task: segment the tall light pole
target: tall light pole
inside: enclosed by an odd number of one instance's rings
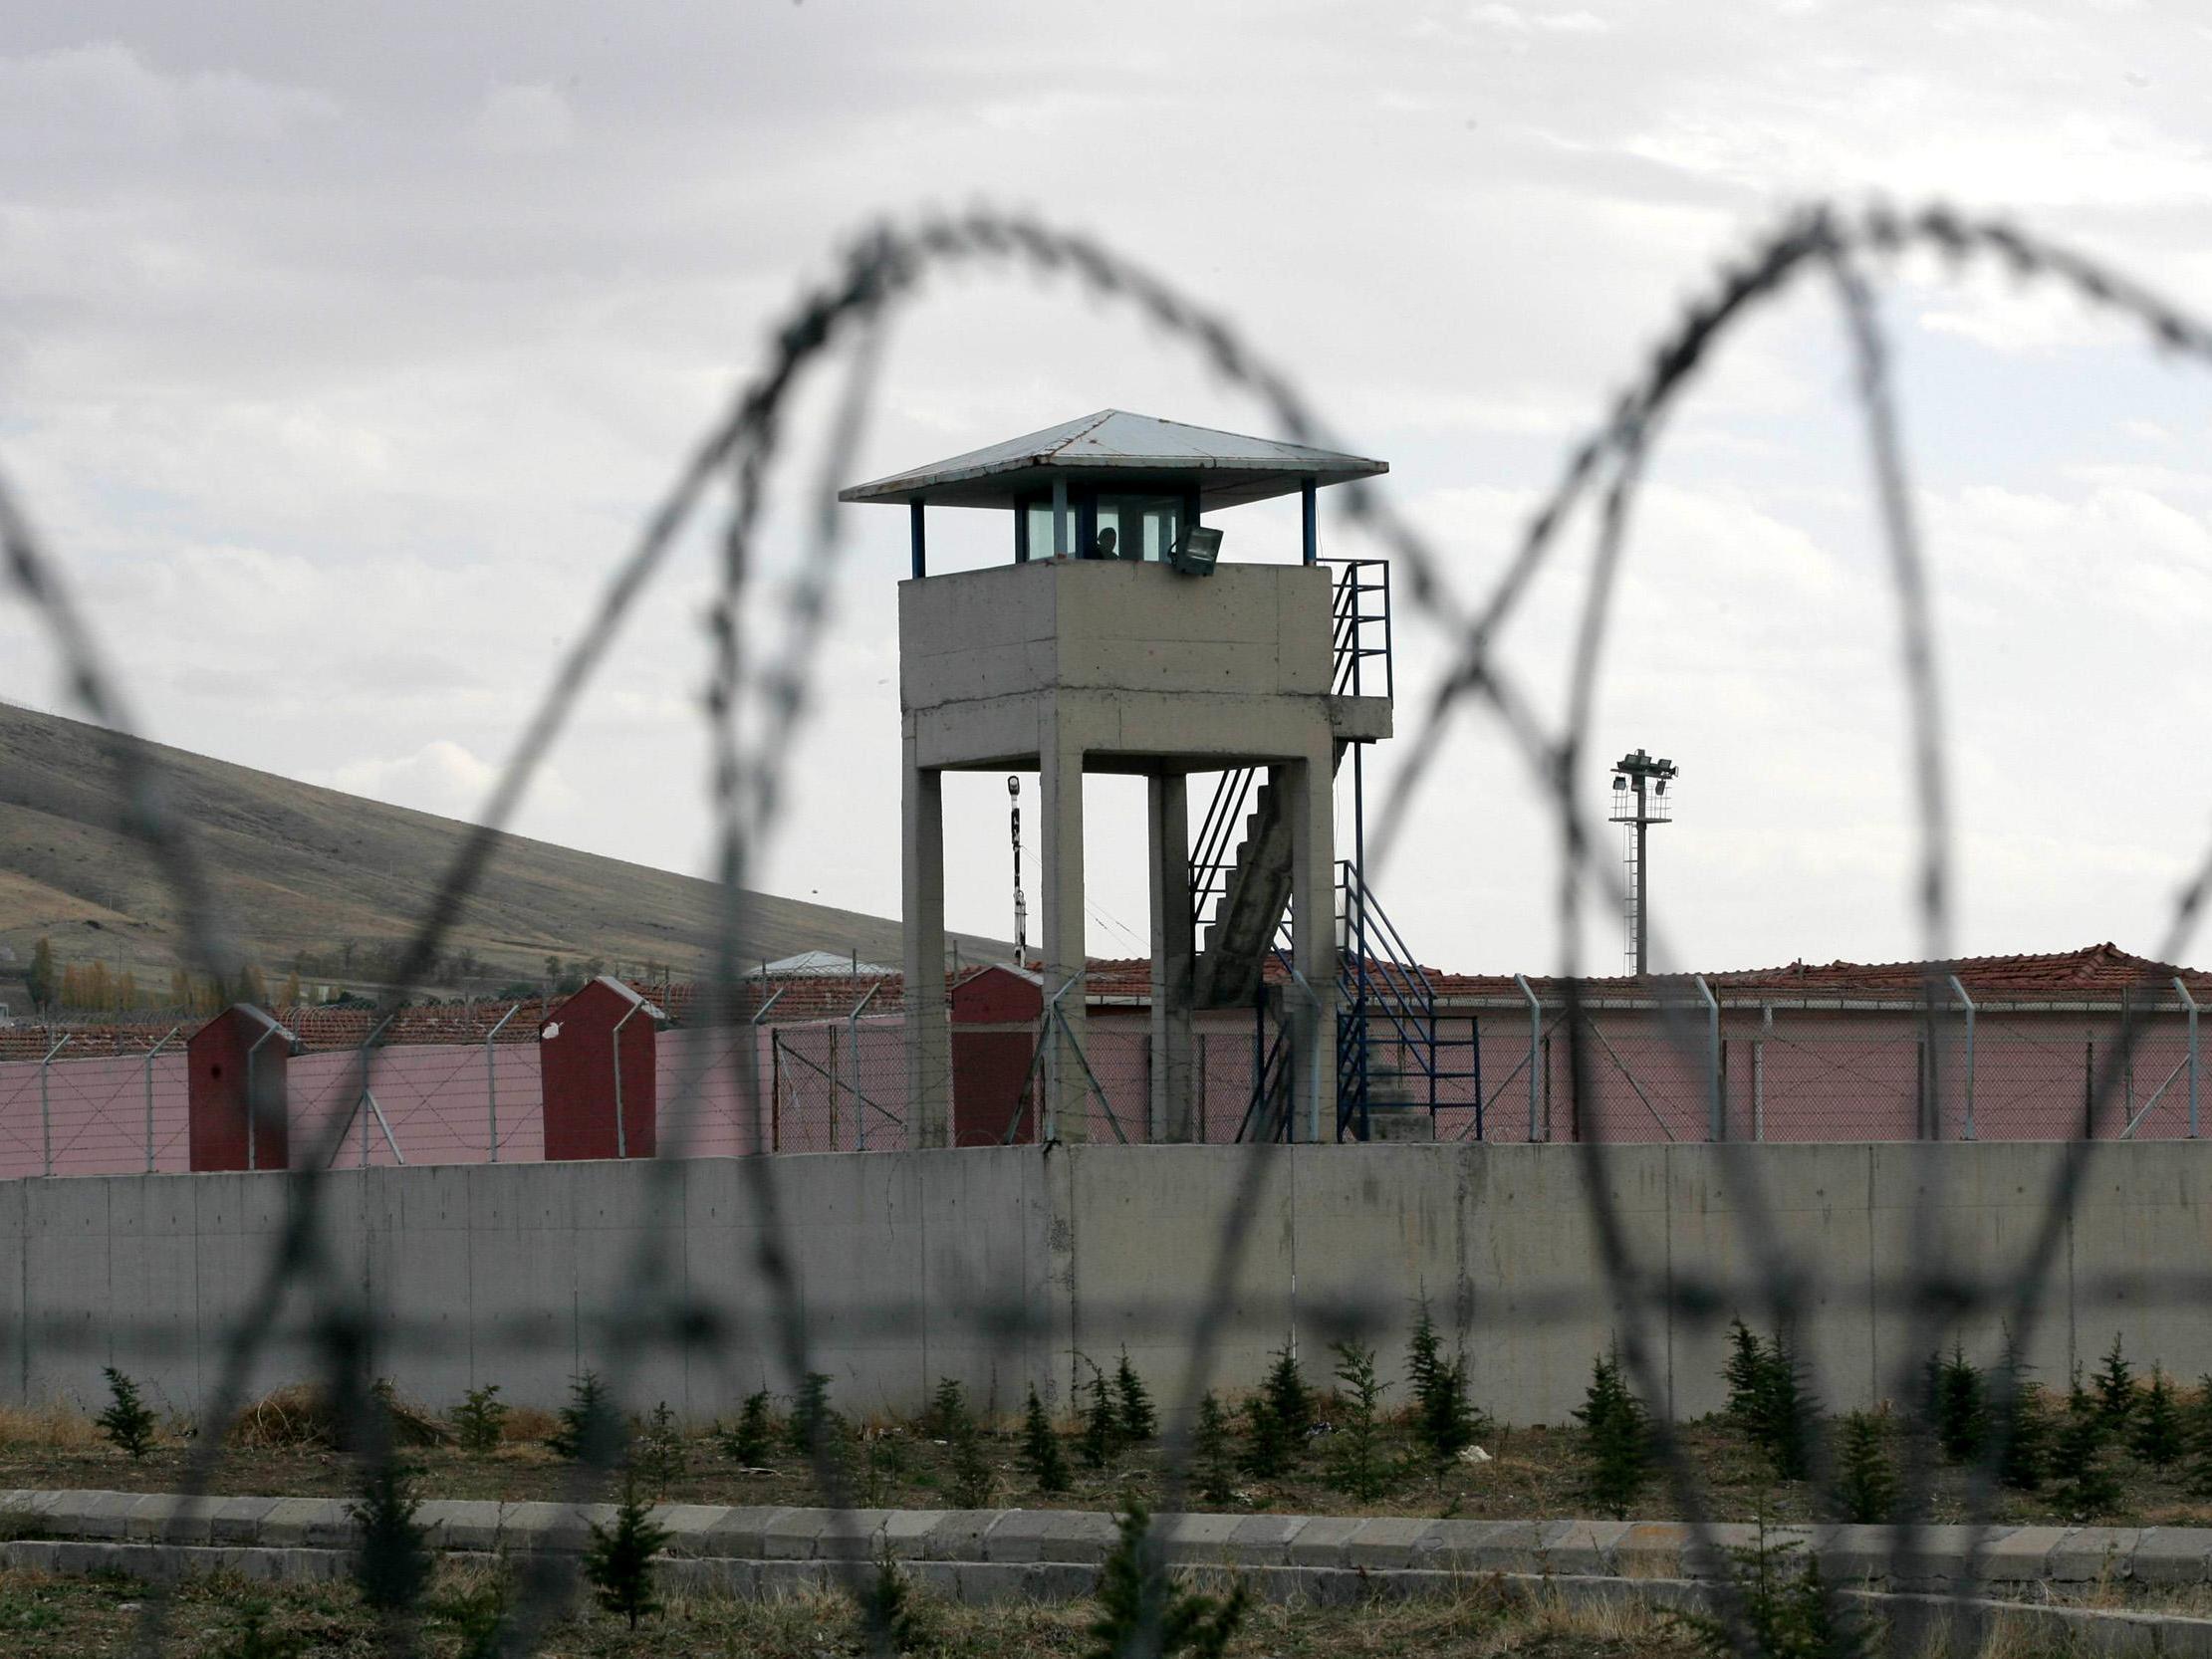
[[[1015,966],[1026,967],[1026,902],[1022,882],[1020,784],[1019,777],[1010,775],[1006,780],[1011,803],[1010,821],[1014,886],[1014,934]]]
[[[1610,821],[1626,826],[1625,954],[1633,972],[1638,978],[1647,973],[1648,873],[1646,835],[1651,825],[1671,822],[1670,784],[1679,773],[1671,759],[1653,759],[1641,748],[1623,757],[1612,769]]]

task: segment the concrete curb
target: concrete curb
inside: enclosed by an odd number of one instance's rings
[[[1156,1519],[1170,1560],[1179,1565],[1388,1572],[1419,1571],[1697,1581],[1725,1576],[1728,1551],[1756,1543],[1757,1529],[1734,1524],[1711,1527],[1702,1544],[1687,1525],[1668,1522],[1431,1520],[1413,1517],[1175,1515]],[[1796,1543],[1839,1585],[1888,1591],[1943,1591],[1983,1584],[2117,1582],[2170,1587],[2212,1581],[2212,1529],[1886,1527],[1827,1526],[1769,1529],[1768,1539]],[[1104,1559],[1116,1534],[1111,1515],[1054,1510],[914,1511],[676,1505],[656,1508],[655,1520],[671,1534],[666,1553],[677,1558],[830,1561],[876,1557],[1007,1565],[1089,1565]],[[72,1541],[137,1541],[169,1545],[344,1550],[355,1535],[348,1502],[335,1499],[239,1497],[184,1500],[174,1495],[90,1491],[0,1490],[0,1536]],[[614,1513],[608,1505],[426,1501],[417,1514],[436,1547],[467,1550],[576,1552]]]

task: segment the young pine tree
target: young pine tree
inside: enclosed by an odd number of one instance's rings
[[[638,1479],[652,1488],[664,1500],[669,1486],[681,1480],[685,1472],[686,1458],[682,1437],[672,1410],[661,1401],[647,1417],[635,1439],[631,1453],[631,1467]]]
[[[612,1463],[620,1452],[623,1436],[621,1422],[595,1371],[587,1370],[572,1377],[570,1402],[558,1410],[556,1429],[547,1444],[557,1455],[569,1460]]]
[[[2069,1520],[2089,1521],[2106,1515],[2119,1506],[2121,1491],[2106,1450],[2111,1429],[2097,1401],[2085,1398],[2071,1405],[2052,1435],[2049,1462],[2051,1473],[2057,1484],[2052,1501]]]
[[[1726,1415],[1741,1427],[1755,1434],[1763,1411],[1763,1393],[1768,1372],[1767,1350],[1758,1337],[1739,1316],[1732,1321],[1729,1336],[1729,1353],[1722,1370],[1727,1391]]]
[[[988,1507],[997,1484],[996,1472],[986,1456],[982,1431],[968,1406],[958,1382],[948,1378],[940,1384],[932,1410],[934,1426],[941,1431],[951,1455],[951,1492],[956,1504],[969,1510]]]
[[[1787,1331],[1782,1331],[1765,1346],[1755,1437],[1766,1451],[1778,1480],[1803,1480],[1810,1470],[1818,1406],[1805,1380],[1802,1364]]]
[[[508,1407],[497,1399],[500,1389],[497,1384],[467,1390],[463,1403],[452,1408],[451,1414],[457,1443],[463,1451],[473,1456],[483,1456],[495,1451],[500,1443]]]
[[[934,1645],[932,1624],[911,1581],[894,1556],[886,1552],[877,1558],[875,1574],[858,1598],[859,1643],[863,1652],[894,1655],[917,1651]]]
[[[973,1421],[965,1399],[963,1385],[954,1377],[941,1378],[933,1394],[925,1419],[925,1427],[931,1437],[952,1443]]]
[[[1623,1519],[1650,1475],[1650,1452],[1647,1421],[1640,1403],[1625,1383],[1616,1358],[1609,1354],[1597,1358],[1584,1405],[1573,1414],[1585,1427],[1583,1490],[1593,1503],[1617,1519]]]
[[[2160,1367],[2154,1364],[2149,1385],[2140,1395],[2129,1432],[2131,1447],[2137,1457],[2154,1469],[2165,1470],[2180,1461],[2187,1448],[2186,1424],[2175,1393]]]
[[[627,1483],[612,1529],[592,1523],[583,1568],[601,1604],[609,1613],[626,1618],[629,1630],[634,1631],[640,1619],[658,1610],[651,1559],[665,1541],[668,1535],[650,1520],[650,1509],[632,1483]]]
[[[1084,1414],[1083,1428],[1079,1440],[1079,1452],[1088,1468],[1102,1470],[1109,1466],[1122,1447],[1120,1418],[1109,1383],[1104,1372],[1093,1364],[1090,1403]]]
[[[407,1615],[416,1607],[432,1576],[432,1563],[424,1528],[414,1519],[420,1503],[412,1488],[414,1470],[394,1460],[382,1459],[370,1466],[358,1497],[347,1510],[361,1538],[353,1574],[364,1602],[387,1620]]]
[[[716,1429],[716,1440],[722,1451],[742,1468],[751,1469],[765,1467],[773,1441],[773,1422],[770,1410],[770,1397],[765,1389],[748,1396],[742,1404],[738,1421],[731,1429]]]
[[[2186,1459],[2183,1480],[2191,1494],[2200,1497],[2212,1497],[2212,1374],[2201,1376],[2196,1396],[2187,1412],[2185,1431]]]
[[[1033,1385],[1029,1391],[1024,1419],[1022,1456],[1024,1463],[1040,1492],[1059,1493],[1070,1489],[1070,1475],[1058,1435]]]
[[[2124,1356],[2121,1335],[2116,1331],[2113,1342],[2102,1358],[2092,1380],[2096,1405],[2108,1428],[2117,1429],[2125,1425],[2131,1416],[2136,1402],[2136,1389],[2133,1368]]]
[[[1218,1506],[1233,1502],[1236,1464],[1227,1415],[1216,1397],[1210,1390],[1200,1402],[1191,1447],[1192,1472],[1198,1493],[1203,1501]]]
[[[1141,1445],[1152,1440],[1157,1432],[1156,1413],[1145,1385],[1133,1369],[1124,1346],[1120,1353],[1114,1380],[1119,1430],[1124,1444]]]
[[[816,1372],[807,1374],[794,1401],[792,1413],[786,1424],[787,1443],[792,1451],[802,1456],[816,1456],[819,1441],[824,1457],[832,1453],[840,1424],[829,1399],[831,1375]]]
[[[1899,1489],[1889,1450],[1889,1426],[1885,1412],[1853,1411],[1843,1418],[1839,1440],[1835,1497],[1837,1513],[1846,1522],[1869,1525],[1889,1522],[1896,1504]]]
[[[1278,1354],[1260,1390],[1247,1401],[1244,1461],[1249,1472],[1262,1479],[1280,1478],[1294,1470],[1303,1458],[1308,1430],[1313,1422],[1312,1397],[1300,1371],[1294,1350],[1287,1344]]]
[[[1415,1437],[1433,1470],[1440,1473],[1488,1429],[1485,1420],[1468,1401],[1464,1363],[1456,1359],[1446,1361],[1426,1303],[1422,1304],[1408,1348],[1405,1373],[1413,1394],[1413,1424]]]
[[[1337,1431],[1330,1441],[1330,1484],[1357,1501],[1368,1502],[1382,1495],[1388,1483],[1380,1442],[1379,1403],[1382,1389],[1375,1376],[1373,1351],[1348,1339],[1332,1344],[1337,1358]]]
[[[1225,1599],[1178,1589],[1166,1571],[1159,1552],[1147,1545],[1148,1516],[1140,1500],[1118,1519],[1118,1540],[1103,1564],[1097,1594],[1099,1613],[1089,1629],[1094,1659],[1122,1659],[1131,1654],[1157,1655],[1157,1659],[1220,1659],[1243,1622],[1250,1605],[1250,1587],[1240,1578]]]
[[[1998,1477],[2001,1484],[2014,1491],[2035,1491],[2046,1476],[2052,1427],[2050,1409],[2041,1386],[2031,1381],[2017,1344],[2008,1332],[2004,1353],[1993,1383],[1990,1432],[1998,1438]]]
[[[1937,1443],[1946,1459],[1953,1463],[1968,1463],[1978,1454],[1984,1444],[1988,1428],[1987,1392],[1981,1372],[1965,1357],[1962,1345],[1956,1342],[1949,1356],[1933,1356],[1929,1363],[1930,1419]]]
[[[113,1445],[135,1462],[143,1461],[153,1447],[156,1424],[155,1414],[142,1403],[135,1381],[110,1365],[103,1372],[111,1391],[111,1405],[95,1419],[97,1425]]]

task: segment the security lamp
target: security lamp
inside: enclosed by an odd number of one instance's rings
[[[1612,789],[1616,791],[1625,791],[1627,787],[1627,781],[1624,776],[1616,774],[1612,780]]]
[[[1020,793],[1020,782],[1018,777],[1010,775],[1006,780],[1006,784],[1010,797],[1018,797]]]
[[[1182,574],[1196,576],[1210,575],[1214,568],[1223,533],[1218,527],[1192,526],[1168,558],[1171,567]]]

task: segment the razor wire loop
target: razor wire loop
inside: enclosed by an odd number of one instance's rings
[[[1226,324],[1092,242],[1025,221],[977,213],[874,234],[853,247],[840,277],[809,298],[777,337],[774,362],[699,446],[605,592],[592,622],[570,650],[419,926],[387,1004],[406,996],[456,918],[546,750],[711,484],[727,468],[737,497],[724,529],[722,592],[710,624],[716,667],[705,705],[716,736],[713,778],[724,893],[716,974],[706,986],[709,1012],[726,1010],[745,919],[740,889],[750,843],[773,825],[783,755],[798,718],[828,596],[827,577],[800,592],[792,648],[764,680],[774,737],[748,769],[737,750],[738,616],[763,481],[780,438],[779,410],[800,371],[853,317],[871,323],[930,263],[994,258],[1071,275],[1094,294],[1126,299],[1264,403],[1298,442],[1321,433],[1285,379],[1252,357]],[[1555,543],[1560,523],[1609,466],[1612,533],[1617,539],[1635,474],[1622,468],[1728,327],[1817,260],[1832,272],[1849,317],[1905,636],[1923,827],[1919,907],[1933,939],[1946,922],[1940,734],[1934,720],[1933,635],[1914,631],[1926,603],[1871,302],[1847,256],[1930,245],[1956,261],[1994,255],[2020,276],[2052,276],[2096,305],[2132,316],[2161,348],[2212,360],[2212,331],[2125,277],[1997,222],[1965,219],[1940,206],[1905,216],[1879,206],[1850,219],[1822,208],[1795,216],[1685,317],[1599,430],[1573,451],[1565,475],[1532,520],[1506,576],[1464,630],[1463,652],[1433,698],[1382,814],[1379,857],[1432,763],[1453,709],[1472,696],[1488,704],[1560,802],[1567,865],[1587,866],[1589,850],[1568,803],[1578,727],[1552,742],[1517,688],[1495,671],[1488,647]],[[146,845],[181,903],[189,959],[223,969],[210,893],[184,828],[165,810],[152,754],[123,734],[122,709],[94,642],[11,496],[0,486],[0,536],[13,580],[56,637],[74,695],[115,737],[132,835]],[[320,1329],[342,1407],[356,1407],[366,1314],[346,1315],[319,1233],[318,1170],[311,1156],[255,1304],[270,1316],[294,1285],[329,1297]],[[1416,605],[1454,622],[1439,561],[1369,485],[1346,492],[1346,515],[1400,554]],[[790,1267],[766,1158],[741,1159],[762,1211],[760,1266],[774,1296],[777,1344],[795,1377],[804,1376],[806,1339],[790,1299]],[[2022,1345],[2092,1148],[2088,1140],[2070,1146],[2010,1304]],[[1631,1309],[1645,1303],[1602,1177],[1603,1139],[1585,1141],[1590,1202],[1611,1281]],[[1278,1156],[1271,1143],[1254,1148],[1220,1243],[1210,1303],[1233,1278],[1260,1186]],[[270,1317],[240,1321],[212,1398],[215,1419],[226,1423]],[[2176,955],[2193,930],[2212,871],[2208,852],[2180,895],[2164,956]],[[1571,1078],[1579,1102],[1588,1078],[1579,976],[1565,975]],[[2093,1133],[2136,1036],[2131,1030],[2093,1076],[2089,1126]],[[1955,1311],[1981,1293],[1921,1269],[1924,1306]],[[665,1247],[640,1243],[638,1308],[652,1305]],[[864,376],[857,372],[833,454],[849,448],[864,399]],[[201,1491],[221,1444],[217,1433],[194,1452],[187,1485]],[[1197,1328],[1191,1381],[1204,1377],[1217,1320]],[[680,1321],[687,1348],[713,1328],[694,1308]],[[1639,1377],[1650,1371],[1633,1323],[1623,1353]],[[1790,1288],[1784,1262],[1768,1257],[1771,1304]],[[141,1646],[157,1647],[161,1597],[151,1596]],[[836,521],[826,501],[815,534],[834,553]],[[840,1470],[817,1468],[824,1490],[842,1501]],[[753,1078],[740,1071],[753,1110],[756,1147],[760,1128]],[[376,1440],[379,1414],[368,1410],[365,1443]],[[1736,1154],[1718,1142],[1724,1178]]]

